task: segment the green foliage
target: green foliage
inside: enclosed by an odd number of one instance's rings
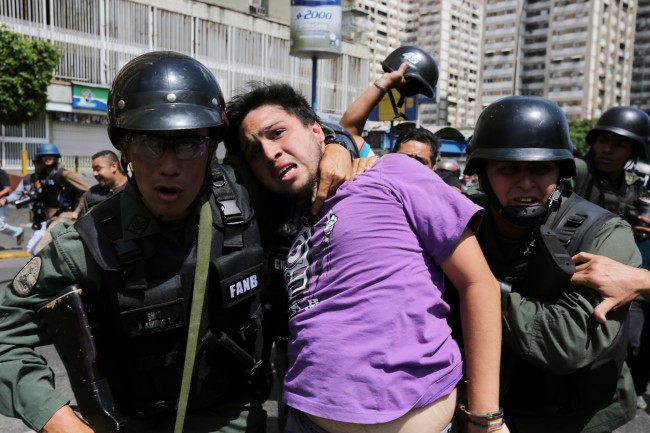
[[[589,147],[585,141],[587,133],[592,127],[595,123],[595,120],[578,120],[569,122],[570,132],[571,139],[574,145],[577,149],[577,156],[584,156],[587,152]]]
[[[0,29],[0,84],[0,124],[15,125],[30,121],[45,112],[47,86],[50,84],[56,67],[61,56],[59,48],[45,40],[29,40],[20,35],[10,31],[4,24]]]

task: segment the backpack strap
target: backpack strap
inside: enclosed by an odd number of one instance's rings
[[[243,238],[244,222],[244,215],[237,202],[236,196],[224,172],[222,166],[217,165],[211,170],[213,193],[217,205],[220,212],[225,230],[223,244],[223,254],[227,254],[228,251],[242,249],[244,246]]]

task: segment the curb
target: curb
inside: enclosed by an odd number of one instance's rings
[[[29,257],[33,255],[28,252],[29,251],[22,251],[18,250],[14,251],[0,252],[0,259],[20,258],[25,257]]]

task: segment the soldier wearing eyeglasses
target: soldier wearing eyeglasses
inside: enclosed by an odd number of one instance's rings
[[[154,52],[137,57],[121,69],[110,88],[108,106],[110,142],[121,152],[121,164],[132,171],[125,189],[96,205],[73,225],[63,224],[52,232],[53,241],[25,265],[0,297],[0,414],[22,418],[31,429],[44,432],[215,432],[265,432],[267,415],[261,406],[269,391],[269,367],[263,354],[261,297],[264,289],[263,258],[257,226],[248,196],[232,167],[215,163],[215,150],[226,130],[223,95],[215,78],[204,65],[185,55],[169,52]],[[53,342],[66,365],[80,412],[73,412],[68,397],[55,390],[53,373],[32,348]],[[339,154],[350,155],[341,147]]]

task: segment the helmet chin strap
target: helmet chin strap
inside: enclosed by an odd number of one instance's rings
[[[555,187],[546,204],[539,204],[528,206],[503,206],[499,201],[486,178],[481,185],[492,207],[507,221],[517,226],[533,228],[544,223],[550,213],[558,208],[563,190],[563,182],[559,178]]]

